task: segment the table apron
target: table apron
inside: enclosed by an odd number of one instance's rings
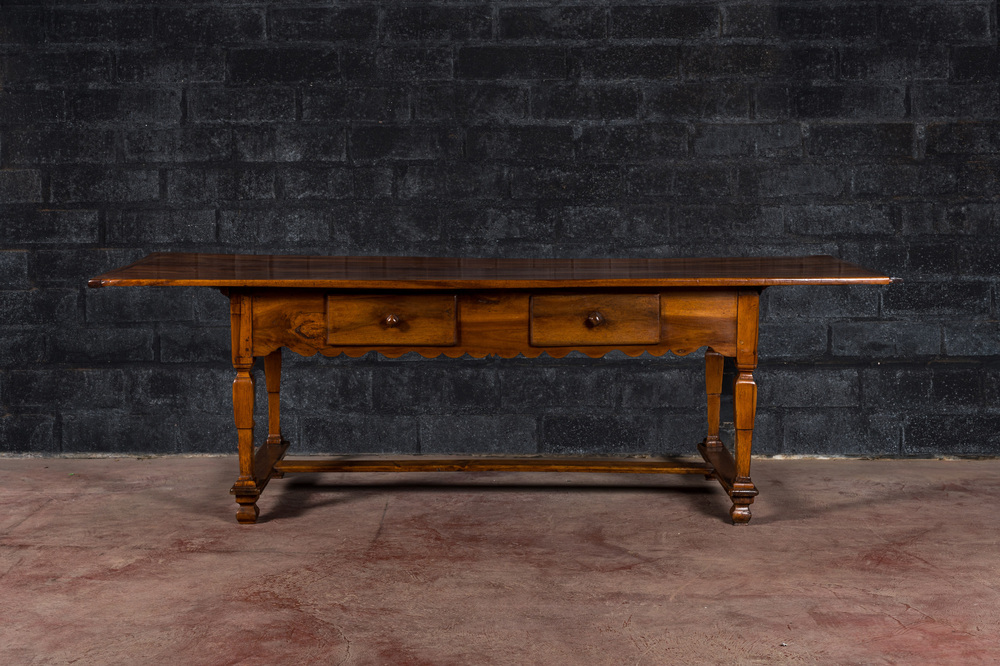
[[[252,355],[262,357],[282,347],[305,356],[345,354],[353,358],[374,351],[393,358],[412,351],[428,357],[470,355],[477,358],[489,355],[537,357],[544,352],[560,358],[575,349],[595,358],[617,349],[633,356],[646,352],[659,356],[669,351],[682,356],[706,346],[725,356],[736,356],[738,288],[613,289],[458,291],[366,291],[268,288],[246,290],[252,310]],[[441,307],[443,296],[454,293],[455,313]],[[455,335],[439,333],[454,326]],[[421,331],[429,331],[429,337],[422,338]],[[422,301],[429,306],[422,312]]]

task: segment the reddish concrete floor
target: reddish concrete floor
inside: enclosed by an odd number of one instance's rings
[[[302,475],[272,482],[261,502],[261,523],[237,526],[228,489],[235,477],[235,458],[173,458],[143,459],[0,459],[0,661],[6,664],[124,664],[166,661],[175,664],[759,664],[971,664],[1000,662],[999,461],[758,460],[753,475],[761,489],[751,525],[737,528],[726,522],[728,503],[716,483],[690,476],[512,474]]]

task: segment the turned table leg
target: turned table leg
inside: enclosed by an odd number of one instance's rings
[[[231,491],[239,505],[236,516],[239,523],[255,523],[259,513],[256,503],[260,493],[255,471],[254,430],[254,418],[255,382],[253,374],[254,358],[252,354],[252,296],[233,289],[230,293],[232,355],[233,365],[237,372],[233,385],[234,418],[237,431],[240,474]]]
[[[751,451],[756,404],[756,385],[750,368],[738,367],[739,373],[735,383],[734,392],[735,449],[735,476],[730,494],[733,504],[730,513],[733,523],[747,523],[751,517],[750,506],[758,492],[750,478]]]
[[[730,514],[734,524],[747,523],[751,518],[750,506],[758,492],[750,477],[751,452],[756,406],[757,390],[752,371],[757,367],[757,356],[759,292],[748,290],[739,291],[737,313],[737,376],[734,387],[734,416],[735,434],[734,457],[735,466],[730,496],[733,503]]]
[[[722,444],[719,436],[720,422],[720,400],[722,385],[724,361],[724,357],[710,348],[705,351],[705,376],[707,403],[707,435],[703,443],[706,448],[721,448]]]
[[[719,436],[720,418],[720,401],[724,362],[724,357],[709,347],[705,353],[705,378],[707,405],[707,433],[705,438],[697,447],[706,461],[713,465],[713,470],[705,475],[706,480],[721,479],[717,464],[721,455],[726,452]]]
[[[255,523],[259,513],[256,502],[260,494],[255,478],[255,462],[253,433],[255,424],[253,419],[255,383],[251,365],[247,367],[237,367],[237,374],[233,384],[233,397],[235,422],[238,434],[238,443],[240,474],[233,488],[233,493],[239,506],[236,516],[239,523]]]
[[[282,357],[281,347],[264,357],[265,376],[268,398],[268,431],[267,444],[269,448],[282,447],[284,443],[280,425],[280,390]],[[271,471],[271,478],[280,478],[284,475],[276,469]]]

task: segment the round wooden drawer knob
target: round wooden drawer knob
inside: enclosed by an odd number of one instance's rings
[[[602,325],[606,321],[603,315],[598,311],[593,311],[588,315],[586,319],[586,323],[588,327],[593,328]]]
[[[382,325],[387,328],[393,328],[398,326],[401,322],[401,318],[394,314],[390,313],[391,314],[386,315],[382,321]]]

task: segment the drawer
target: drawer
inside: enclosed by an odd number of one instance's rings
[[[379,294],[328,294],[326,298],[326,322],[327,344],[341,346],[454,346],[457,342],[456,294]]]
[[[530,297],[530,332],[529,341],[532,346],[618,345],[635,344],[657,344],[660,339],[660,317],[659,294],[585,294],[537,294]]]

